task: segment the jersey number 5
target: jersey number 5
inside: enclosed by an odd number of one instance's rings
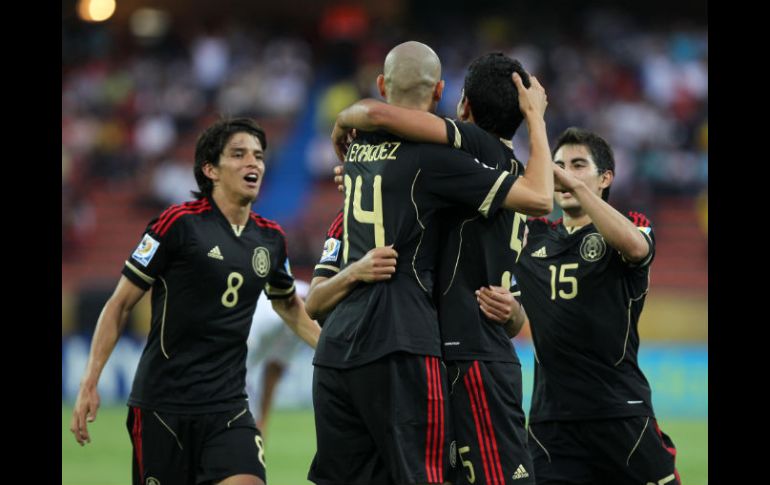
[[[356,221],[363,224],[374,224],[374,247],[381,247],[385,246],[385,234],[383,221],[382,200],[382,178],[379,174],[374,177],[372,199],[374,208],[370,211],[364,210],[361,205],[363,178],[362,176],[356,176],[355,183],[355,191],[352,190],[352,179],[347,173],[344,177],[345,195],[344,211],[343,263],[347,263],[349,252],[348,232],[349,206],[351,192],[353,192],[353,216]]]

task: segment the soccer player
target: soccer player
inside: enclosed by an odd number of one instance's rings
[[[337,295],[340,285],[349,285],[324,325],[314,363],[314,403],[318,446],[309,477],[315,483],[441,483],[447,480],[448,435],[445,385],[446,371],[439,361],[441,349],[437,317],[432,300],[436,257],[440,241],[436,215],[439,208],[472,207],[483,217],[493,216],[499,207],[519,207],[531,213],[549,213],[553,180],[543,117],[546,104],[543,88],[534,80],[531,90],[519,85],[522,112],[535,121],[531,125],[533,148],[532,170],[528,177],[516,179],[511,173],[492,168],[462,152],[444,146],[414,144],[387,133],[361,133],[346,153],[345,174],[346,197],[342,219],[342,272],[318,285],[314,276],[308,301],[310,307],[316,291]],[[389,103],[432,112],[443,88],[438,58],[427,45],[409,41],[394,48],[386,58],[384,72],[376,82]],[[348,265],[371,254],[372,249],[396,250],[395,272],[379,283],[350,285],[342,276]],[[326,297],[316,299],[322,306],[310,312],[316,316],[330,309],[322,307]],[[334,445],[338,442],[355,443],[345,450]]]
[[[266,439],[267,424],[271,411],[275,390],[292,358],[302,342],[283,321],[280,315],[275,312],[268,303],[268,297],[263,292],[258,299],[247,343],[247,359],[246,390],[250,405],[250,409],[256,420],[257,428],[261,430],[263,440]],[[307,296],[309,285],[302,280],[295,280],[296,293],[303,299]]]
[[[279,225],[250,211],[264,176],[265,133],[252,119],[242,118],[215,122],[197,139],[194,172],[199,189],[197,201],[171,207],[150,222],[139,244],[127,260],[114,293],[104,306],[96,327],[86,369],[76,401],[70,428],[79,444],[91,442],[86,423],[95,420],[99,403],[98,378],[126,323],[129,312],[148,289],[152,288],[152,323],[147,343],[140,360],[129,399],[127,426],[133,445],[133,484],[193,485],[205,482],[226,485],[252,485],[266,483],[261,435],[247,406],[244,381],[247,337],[258,297],[264,288],[276,311],[301,338],[315,348],[321,328],[307,316],[302,299],[297,296],[289,266],[285,236]]]
[[[521,365],[503,325],[489,325],[488,321],[506,324],[510,333],[517,334],[523,321],[518,312],[514,315],[511,272],[522,251],[526,217],[518,212],[500,211],[487,220],[469,210],[451,210],[442,212],[442,246],[440,254],[438,303],[444,360],[447,364],[451,386],[450,400],[458,453],[463,467],[455,483],[523,484],[534,483],[534,469],[528,446],[522,399]],[[510,140],[523,120],[523,115],[519,108],[517,82],[529,87],[529,76],[520,63],[496,52],[478,58],[469,65],[457,114],[460,121],[444,120],[430,113],[393,106],[374,100],[362,100],[339,114],[332,141],[339,150],[347,141],[348,129],[367,130],[384,129],[412,140],[447,144],[468,152],[479,159],[517,175],[524,174],[524,166],[515,158]],[[543,122],[529,118],[530,123]]]
[[[522,290],[522,302],[530,321],[535,350],[535,379],[529,425],[537,484],[680,484],[674,462],[675,448],[669,437],[660,430],[653,412],[650,387],[637,362],[639,339],[637,324],[649,287],[649,273],[655,250],[655,240],[650,221],[639,212],[619,213],[607,201],[615,170],[613,154],[607,142],[595,133],[570,127],[556,141],[554,154],[556,186],[555,201],[563,209],[563,218],[555,222],[539,219],[529,221],[528,245],[513,270]]]

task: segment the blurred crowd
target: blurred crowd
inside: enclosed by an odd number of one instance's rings
[[[337,112],[362,97],[379,97],[374,83],[387,51],[402,40],[421,40],[435,49],[441,59],[446,86],[439,114],[453,116],[468,64],[478,55],[499,50],[518,60],[541,81],[550,98],[546,119],[551,140],[569,126],[580,126],[597,131],[610,141],[615,151],[617,168],[612,201],[619,207],[632,200],[636,208],[654,212],[657,198],[668,195],[696,196],[705,192],[708,174],[708,46],[706,26],[661,26],[655,29],[638,25],[632,16],[598,10],[585,17],[580,31],[525,35],[503,16],[487,16],[465,24],[461,37],[456,28],[380,28],[363,7],[339,6],[326,9],[312,33],[247,28],[232,21],[181,35],[171,29],[156,37],[117,42],[100,29],[78,33],[78,55],[63,56],[62,97],[62,231],[63,258],[79,259],[78,245],[94,228],[93,190],[127,185],[134,188],[136,209],[157,211],[190,198],[190,191],[196,187],[192,172],[194,144],[200,131],[218,116],[255,116],[268,133],[267,175],[262,190],[274,183],[270,172],[281,170],[311,179],[311,192],[329,193],[335,190],[328,176],[336,161],[328,138]],[[307,219],[307,207],[300,206],[294,214],[279,221],[291,234],[293,264],[312,264],[322,244],[323,230],[295,222]],[[525,127],[514,138],[516,153],[525,161],[529,153]],[[280,157],[283,147],[302,147],[297,158]],[[301,130],[295,129],[302,118],[312,120]]]

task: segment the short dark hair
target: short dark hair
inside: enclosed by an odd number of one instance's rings
[[[213,189],[213,181],[203,173],[203,167],[207,162],[217,166],[225,145],[235,133],[245,132],[255,136],[259,139],[263,150],[267,150],[267,143],[264,130],[252,118],[235,118],[233,119],[223,119],[219,120],[205,130],[199,137],[196,143],[195,152],[194,175],[200,191],[192,191],[193,195],[198,199],[211,196]]]
[[[583,145],[588,149],[594,160],[600,174],[609,170],[615,173],[615,164],[613,151],[608,142],[596,133],[583,129],[575,127],[570,127],[563,132],[558,138],[553,148],[552,157],[562,145]],[[602,199],[607,201],[609,196],[610,188],[609,186],[602,191]]]
[[[514,60],[501,53],[497,52],[484,55],[474,60],[469,66],[464,83],[464,95],[469,101],[474,120],[477,125],[485,130],[505,139],[511,139],[523,120],[523,115],[520,110],[518,100],[518,91],[511,77],[513,72],[517,72],[522,79],[524,86],[528,88],[531,86],[529,75],[518,60]]]

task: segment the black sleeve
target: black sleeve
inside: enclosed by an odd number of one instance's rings
[[[137,247],[125,262],[122,273],[129,280],[145,291],[150,289],[158,275],[162,274],[181,244],[184,237],[184,221],[175,219],[171,224],[167,225],[169,218],[168,210],[149,223]]]
[[[624,263],[633,268],[643,268],[651,264],[655,254],[655,237],[651,222],[644,214],[638,212],[630,211],[626,216],[637,228],[645,238],[649,246],[649,252],[646,258],[637,263],[626,262],[623,258]]]
[[[445,117],[445,121],[447,132],[447,137],[450,147],[461,150],[476,156],[484,153],[485,145],[491,142],[497,143],[497,138],[476,125],[471,123],[453,120]]]
[[[437,145],[422,145],[420,156],[421,176],[428,192],[446,201],[474,208],[485,217],[493,215],[501,206],[504,199],[516,179],[508,172],[492,168],[475,158],[464,152]]]
[[[265,285],[265,294],[269,300],[290,298],[297,291],[294,282],[294,278],[291,272],[285,236],[281,233],[278,233],[281,240],[281,250],[278,257],[276,266],[272,270]]]
[[[320,258],[314,269],[313,278],[318,277],[322,277],[331,278],[339,272],[342,262],[342,243],[344,224],[344,214],[341,208],[327,231],[323,250]]]

